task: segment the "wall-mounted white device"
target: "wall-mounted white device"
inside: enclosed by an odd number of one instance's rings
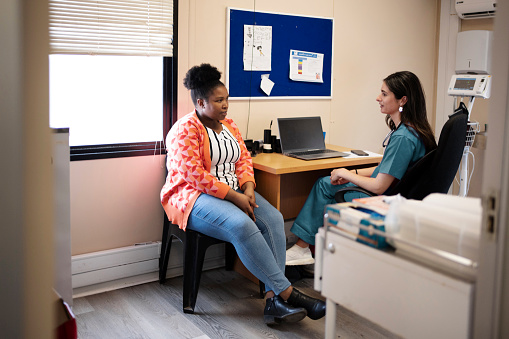
[[[473,73],[478,74],[491,74],[491,55],[493,35],[493,31],[483,30],[472,30],[468,31],[459,32],[457,36],[456,57],[456,73],[459,74]]]
[[[486,99],[490,97],[491,91],[491,75],[462,74],[457,74],[452,76],[448,89],[448,95],[452,96],[471,97],[481,97]]]
[[[492,17],[495,15],[496,5],[496,0],[455,0],[455,8],[458,15],[461,19],[471,19]]]
[[[459,100],[464,105],[463,98],[468,98],[468,106],[467,108],[469,121],[475,99],[479,97],[486,99],[490,97],[491,91],[491,57],[492,31],[471,30],[458,33],[456,55],[456,74],[452,76],[448,89],[448,94],[455,97],[455,106],[456,108]],[[475,122],[469,122],[468,127],[467,135],[460,168],[460,179],[459,196],[467,196],[471,174],[468,176],[468,157],[473,154],[470,150],[476,133],[479,132],[479,123]],[[457,5],[468,1],[464,0],[455,2]],[[473,2],[476,0],[469,0],[468,2]]]
[[[486,99],[490,97],[491,87],[491,75],[479,74],[457,74],[452,76],[448,90],[448,94],[455,97],[455,108],[459,100],[463,101],[464,96],[468,98],[468,120],[469,120],[466,140],[459,171],[459,196],[467,196],[471,175],[468,175],[468,157],[473,154],[470,150],[474,140],[475,134],[479,132],[479,122],[470,122],[470,117],[475,99],[479,97]]]

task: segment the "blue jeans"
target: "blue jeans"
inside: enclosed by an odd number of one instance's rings
[[[190,214],[187,225],[188,228],[218,239],[232,243],[241,261],[250,272],[265,284],[267,291],[272,291],[277,295],[292,285],[285,276],[286,248],[286,237],[284,231],[284,221],[280,212],[276,209],[261,196],[255,192],[256,202],[259,207],[254,209],[256,223],[235,205],[229,201],[217,198],[207,194],[201,194],[197,199]]]
[[[343,188],[355,186],[354,184],[348,183],[341,185],[332,185],[330,181],[330,176],[320,178],[316,181],[304,205],[291,228],[291,232],[307,243],[313,245],[315,244],[315,236],[319,228],[323,226],[324,218],[325,205],[336,203],[334,196],[337,191]],[[356,198],[366,197],[367,195],[359,192],[345,193],[345,200],[350,201]]]

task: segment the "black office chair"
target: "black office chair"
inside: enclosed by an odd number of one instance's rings
[[[408,199],[422,200],[423,198],[432,193],[447,193],[454,179],[460,164],[465,144],[466,139],[468,116],[468,111],[465,105],[461,102],[460,106],[449,118],[443,127],[440,136],[437,148],[427,154],[411,167],[397,184],[384,195],[394,195],[399,194]],[[345,202],[345,194],[352,191],[361,192],[370,196],[377,195],[359,187],[350,187],[339,190],[336,194],[335,197],[336,202]]]
[[[197,298],[206,250],[212,245],[223,243],[225,244],[225,266],[226,270],[232,270],[234,265],[235,251],[234,247],[231,243],[223,241],[189,229],[185,231],[181,230],[177,225],[172,224],[164,213],[163,233],[162,238],[161,252],[159,262],[159,281],[162,285],[166,280],[166,275],[171,248],[172,241],[174,237],[180,240],[183,244],[184,263],[183,264],[183,313],[193,314]],[[260,297],[264,298],[264,284],[260,281],[259,283]]]
[[[183,309],[184,313],[194,313],[195,306],[199,287],[205,254],[209,246],[221,243],[225,243],[225,266],[226,270],[232,270],[235,251],[232,244],[220,240],[189,229],[185,231],[181,230],[177,225],[171,224],[166,215],[164,215],[162,242],[159,264],[159,281],[162,285],[166,280],[166,275],[171,247],[174,236],[182,242],[184,247],[183,280]]]

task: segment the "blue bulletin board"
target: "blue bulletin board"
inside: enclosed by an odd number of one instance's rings
[[[333,27],[333,18],[327,18],[303,16],[227,8],[227,52],[226,83],[231,99],[330,99],[332,94]],[[267,26],[272,26],[270,71],[244,70],[244,25]],[[304,51],[323,54],[323,65],[322,82],[296,81],[290,79],[290,50]],[[260,88],[261,76],[266,74],[274,84],[269,96]]]

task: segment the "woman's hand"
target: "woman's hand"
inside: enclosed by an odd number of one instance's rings
[[[249,197],[251,206],[254,208],[257,208],[258,206],[256,203],[256,199],[254,191],[254,183],[252,182],[246,182],[242,187],[241,189],[243,190],[244,194],[245,195]]]
[[[254,207],[252,204],[252,198],[245,194],[239,193],[232,189],[230,189],[225,197],[226,200],[230,201],[234,204],[245,213],[254,221],[256,221],[254,213],[254,208],[259,206],[255,205]],[[253,198],[254,196],[254,190],[253,192]]]

